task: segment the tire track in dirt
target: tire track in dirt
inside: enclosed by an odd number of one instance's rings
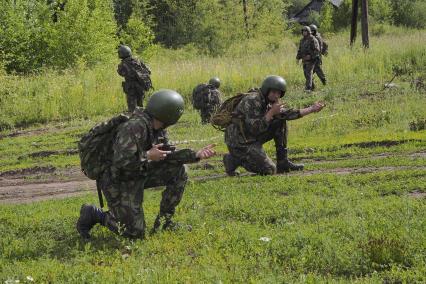
[[[27,183],[25,184],[4,186],[0,187],[0,203],[30,203],[36,201],[51,199],[58,199],[70,197],[90,192],[94,193],[96,188],[95,181],[87,179],[84,175],[81,174],[81,178],[76,178],[76,180],[68,181],[51,181],[36,183]],[[422,170],[426,171],[426,166],[401,166],[395,167],[390,166],[386,167],[354,168],[339,168],[323,170],[311,170],[300,172],[294,172],[281,175],[286,177],[299,176],[310,176],[318,174],[335,174],[339,175],[358,174],[364,174],[376,172],[389,172],[399,170]],[[215,174],[217,175],[201,176],[191,178],[192,181],[201,182],[224,178],[228,177],[224,174]],[[255,175],[250,173],[246,173],[239,176],[242,177]],[[423,193],[421,193],[416,195],[416,197],[424,197]]]

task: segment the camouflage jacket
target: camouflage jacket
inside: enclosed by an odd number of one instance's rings
[[[140,108],[137,108],[130,119],[118,127],[117,133],[113,145],[113,154],[111,170],[113,177],[120,179],[119,180],[140,178],[145,176],[147,170],[152,162],[147,159],[147,152],[156,144],[168,142],[167,133],[165,130],[155,130],[152,126],[153,118],[147,113]],[[187,156],[182,158],[189,162],[196,162],[198,160],[194,151],[188,149],[188,150],[182,153]]]
[[[299,44],[299,46],[296,58],[298,59],[302,59],[304,61],[310,61],[315,59],[319,57],[320,53],[320,46],[318,41],[314,36],[310,35],[302,38]],[[308,55],[310,55],[311,59],[307,60],[304,58]]]
[[[213,86],[209,84],[200,84],[195,87],[193,91],[192,100],[193,104],[196,109],[204,109],[213,108],[221,104],[221,93],[218,89]]]
[[[220,105],[221,101],[221,91],[220,93],[219,89],[215,88],[212,86],[211,85],[210,92],[207,99],[205,100],[207,101],[207,105],[211,106],[215,106]]]
[[[314,37],[316,38],[319,44],[320,48],[320,54],[322,55],[326,55],[328,52],[328,44],[325,42],[320,33],[317,33]]]
[[[267,132],[272,121],[267,122],[265,116],[270,107],[265,97],[258,91],[257,92],[253,92],[243,98],[234,110],[232,123],[225,129],[225,143],[231,147],[242,147],[257,141],[257,137],[263,133]],[[288,120],[293,120],[301,117],[299,110],[288,109],[281,113],[279,119]]]

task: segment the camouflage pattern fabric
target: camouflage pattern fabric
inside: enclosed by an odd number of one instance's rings
[[[125,80],[122,84],[123,90],[125,92],[127,99],[127,103],[129,112],[133,112],[137,105],[138,106],[142,107],[144,98],[145,92],[152,88],[152,83],[150,77],[151,72],[148,66],[147,66],[142,62],[134,58],[129,57],[122,60],[118,66],[117,73],[121,76],[125,78]]]
[[[287,145],[287,140],[288,130],[286,121],[297,119],[301,117],[299,110],[289,109],[280,114],[279,118],[275,118],[271,121],[267,122],[264,116],[270,107],[265,97],[259,92],[254,92],[249,95],[245,96],[237,106],[234,112],[234,118],[232,123],[225,129],[225,139],[228,149],[234,160],[238,161],[248,171],[264,175],[274,174],[276,171],[276,167],[272,160],[268,157],[264,150],[262,145],[270,140],[274,140],[277,154],[277,161],[283,158],[282,154]]]
[[[218,89],[213,86],[209,84],[204,88],[199,87],[206,84],[201,84],[194,88],[193,98],[194,102],[197,98],[198,102],[197,108],[200,112],[201,119],[203,124],[209,123],[212,115],[216,109],[221,103],[221,93]]]
[[[324,72],[322,68],[322,55],[323,55],[327,54],[328,50],[328,45],[323,39],[322,37],[318,32],[315,36],[318,42],[320,47],[320,51],[321,51],[318,59],[316,63],[314,68],[313,73],[317,75],[323,84],[326,84],[326,77]]]
[[[318,33],[314,36],[315,38],[315,40],[316,38],[318,42],[320,47],[320,55],[327,55],[328,51],[328,45],[322,37],[320,33]]]
[[[314,62],[307,62],[303,63],[303,71],[305,79],[305,90],[312,90],[314,89],[313,78],[314,71],[316,67],[317,64]]]
[[[303,63],[303,67],[304,75],[306,80],[305,87],[306,90],[312,90],[313,88],[312,82],[313,78],[313,74],[314,70],[319,58],[320,54],[320,46],[318,40],[314,36],[310,35],[305,38],[304,36],[300,42],[299,47],[296,58],[298,59],[302,59]]]
[[[130,118],[121,114],[116,116],[105,122],[98,124],[94,127],[85,135],[81,139],[78,144],[79,153],[81,169],[85,175],[91,179],[97,179],[107,168],[111,166],[112,154],[112,146],[114,137],[115,137],[118,126],[125,122]]]
[[[165,130],[153,130],[152,125],[152,118],[138,107],[128,122],[120,125],[113,145],[113,157],[112,166],[101,177],[97,182],[106,198],[109,209],[103,225],[107,226],[113,232],[122,234],[127,237],[136,238],[144,238],[146,225],[142,206],[144,189],[159,186],[167,186],[162,196],[159,215],[170,219],[173,215],[176,207],[182,198],[185,186],[188,179],[184,164],[198,161],[195,151],[187,149],[181,151],[179,159],[173,159],[157,162],[147,161],[147,151],[154,145],[168,140]]]

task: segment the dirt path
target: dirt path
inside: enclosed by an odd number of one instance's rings
[[[87,178],[75,168],[48,173],[45,171],[53,171],[50,169],[40,168],[38,174],[29,175],[25,173],[18,172],[0,177],[0,203],[28,203],[41,200],[65,198],[75,196],[89,192],[95,192],[95,182]],[[301,172],[293,172],[282,176],[309,176],[319,174],[335,174],[339,175],[356,174],[379,172],[386,172],[400,170],[426,170],[426,166],[405,166],[395,167],[387,166],[389,167],[351,168],[338,168],[322,170],[309,170]],[[191,180],[198,182],[208,181],[227,177],[223,174],[193,177]],[[241,176],[247,176],[252,174],[244,174]],[[425,195],[417,194],[422,197]]]

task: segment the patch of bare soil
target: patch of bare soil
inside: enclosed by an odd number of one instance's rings
[[[13,132],[9,134],[0,134],[0,139],[7,138],[15,137],[25,135],[29,135],[27,136],[33,135],[37,135],[49,132],[51,130],[48,128],[39,128],[41,129],[27,130],[20,130]]]
[[[426,198],[426,192],[416,191],[412,191],[414,192],[410,192],[409,195],[410,197],[422,199],[422,198]]]
[[[0,187],[0,203],[28,203],[41,200],[65,198],[78,195],[96,189],[95,181],[87,179],[84,181],[56,182],[51,183],[29,184]]]
[[[424,142],[424,140],[416,139],[408,139],[404,140],[391,140],[373,141],[354,143],[352,143],[343,145],[341,146],[345,148],[354,147],[364,148],[385,147],[390,147],[399,145],[407,143],[418,142]]]
[[[39,158],[48,157],[54,155],[71,155],[78,154],[78,149],[66,149],[68,150],[49,151],[43,151],[35,152],[25,155],[19,156],[18,159],[19,160],[29,157],[32,158]]]
[[[47,166],[43,167],[35,166],[37,167],[27,168],[23,169],[0,172],[0,178],[17,178],[30,175],[40,174],[53,173],[56,169],[56,168],[52,166]]]
[[[36,201],[70,197],[89,192],[96,189],[95,181],[91,180],[84,176],[78,168],[70,168],[57,170],[53,167],[34,167],[34,168],[0,173],[0,203],[30,203]],[[407,170],[426,170],[426,166],[406,166],[390,167],[348,168],[340,168],[294,172],[281,175],[290,177],[295,176],[307,176],[319,174],[336,174],[340,175],[355,174],[390,171]],[[191,178],[192,181],[200,182],[223,178],[227,177],[226,174],[214,174],[206,176],[200,176]],[[418,197],[424,197],[424,193],[418,192],[413,192],[411,196]],[[250,173],[246,173],[239,176],[241,177],[254,175]],[[206,163],[203,167],[209,168]]]

